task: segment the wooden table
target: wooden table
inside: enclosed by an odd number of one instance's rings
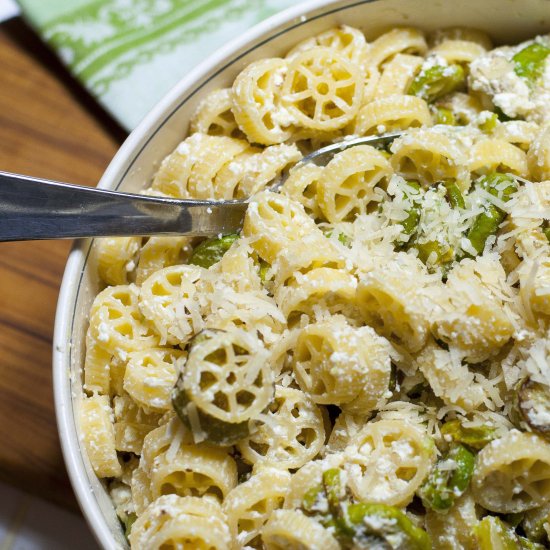
[[[70,508],[77,508],[63,462],[58,438],[54,411],[51,370],[51,346],[57,297],[65,262],[71,243],[67,241],[0,243],[0,479]],[[94,186],[124,138],[124,132],[108,117],[70,76],[53,55],[20,19],[0,24],[0,170],[9,171]]]

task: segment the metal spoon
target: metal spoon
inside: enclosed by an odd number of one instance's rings
[[[153,197],[144,195],[117,192],[56,182],[0,171],[0,241],[36,240],[115,236],[175,235],[204,236],[233,233],[241,228],[247,207],[247,200],[189,200]],[[396,133],[383,136],[371,136],[342,141],[319,149],[300,160],[296,166],[310,162],[324,167],[335,153],[360,144],[389,143],[402,134]],[[281,178],[269,189],[276,192],[283,185],[285,178]]]

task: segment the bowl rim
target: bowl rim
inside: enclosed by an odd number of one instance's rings
[[[177,82],[175,86],[154,106],[125,140],[107,167],[97,186],[98,188],[117,189],[135,161],[167,120],[187,101],[192,97],[210,80],[225,70],[240,58],[291,30],[319,18],[364,4],[383,1],[379,0],[307,0],[268,17],[215,51]],[[94,495],[85,467],[74,413],[71,378],[71,353],[73,328],[78,291],[84,274],[84,268],[91,249],[92,239],[82,239],[75,242],[69,254],[63,276],[56,308],[52,352],[54,402],[58,432],[64,461],[72,487],[84,517],[97,541],[105,549],[117,547],[111,531]],[[128,159],[132,159],[124,171],[119,175]],[[235,59],[234,54],[243,50]],[[211,72],[219,66],[218,71]]]

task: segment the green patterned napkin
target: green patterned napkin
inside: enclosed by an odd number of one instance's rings
[[[130,130],[175,83],[208,55],[258,22],[272,14],[296,4],[296,0],[19,0],[24,15],[58,54],[74,75],[123,126]]]

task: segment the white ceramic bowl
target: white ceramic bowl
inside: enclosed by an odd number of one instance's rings
[[[243,67],[257,59],[284,55],[296,42],[339,24],[347,24],[361,28],[370,39],[395,25],[411,25],[427,30],[457,25],[474,27],[488,32],[496,43],[512,43],[550,30],[550,0],[403,0],[318,0],[302,3],[265,21],[217,52],[186,77],[163,99],[131,134],[113,160],[101,180],[99,187],[125,191],[137,191],[150,181],[157,165],[182,139],[190,117],[201,98],[211,89],[229,86]],[[97,275],[89,255],[91,242],[85,241],[76,244],[69,257],[59,298],[55,327],[53,360],[55,397],[57,418],[65,462],[79,503],[99,543],[106,549],[128,548],[109,497],[102,484],[94,474],[79,439],[79,429],[75,421],[82,389],[81,374],[89,307],[98,290]]]

